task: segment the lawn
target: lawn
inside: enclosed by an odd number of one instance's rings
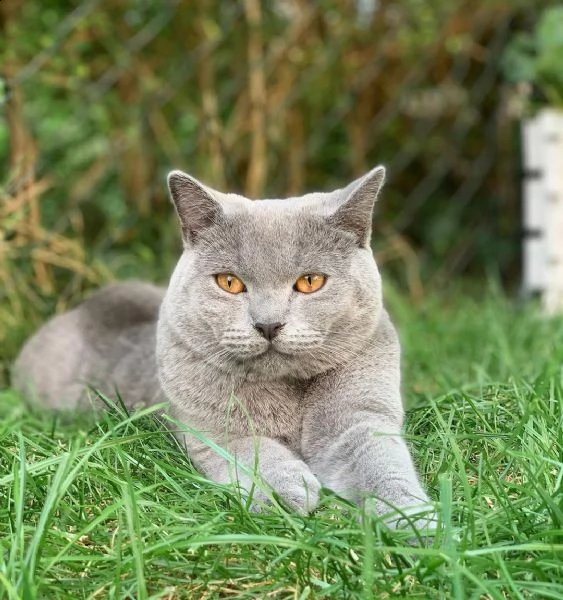
[[[544,320],[532,308],[519,308],[492,289],[484,288],[476,301],[458,291],[414,306],[390,290],[387,297],[404,344],[405,402],[409,408],[406,431],[418,467],[437,506],[441,527],[430,545],[413,543],[413,530],[389,531],[383,524],[326,492],[319,510],[305,518],[274,506],[269,514],[250,514],[232,490],[212,483],[199,476],[150,411],[130,416],[117,409],[95,420],[84,415],[70,422],[42,412],[29,413],[11,390],[0,391],[0,598],[54,598],[392,598],[563,598],[563,320]]]

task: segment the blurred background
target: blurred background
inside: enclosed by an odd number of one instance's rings
[[[0,1],[0,383],[7,382],[8,365],[26,335],[52,313],[73,304],[89,290],[116,278],[137,277],[165,283],[180,251],[180,239],[164,183],[168,170],[180,167],[220,190],[240,192],[251,197],[291,195],[340,187],[378,163],[386,164],[389,176],[385,192],[377,208],[374,243],[379,261],[392,284],[418,303],[429,290],[446,289],[459,279],[480,294],[483,279],[492,277],[516,294],[520,276],[521,248],[521,176],[519,119],[544,92],[523,72],[534,54],[534,28],[554,2],[522,0],[234,0],[229,2],[214,0],[55,0],[51,2],[4,0]]]

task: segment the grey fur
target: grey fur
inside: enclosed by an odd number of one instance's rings
[[[366,495],[376,494],[376,512],[387,513],[390,505],[408,507],[427,502],[401,433],[403,411],[400,394],[400,349],[396,332],[382,303],[381,279],[369,245],[373,205],[383,183],[384,169],[380,166],[342,190],[287,199],[251,201],[239,195],[219,193],[178,170],[169,175],[169,188],[183,231],[184,249],[161,304],[158,324],[155,316],[164,292],[146,284],[123,284],[102,291],[74,310],[51,321],[28,342],[15,366],[16,382],[28,392],[34,388],[51,406],[79,402],[85,380],[110,393],[115,385],[129,404],[169,399],[171,416],[190,430],[178,433],[194,464],[214,482],[237,482],[247,491],[252,487],[254,470],[293,508],[304,513],[317,505],[321,484],[358,503]],[[316,293],[302,294],[293,288],[295,281],[305,273],[325,273],[327,283]],[[234,295],[219,288],[214,275],[234,272],[246,285],[247,291]],[[270,344],[256,329],[255,323],[280,323],[284,325]],[[227,450],[237,461],[235,465],[213,448],[215,444]],[[261,490],[253,496],[256,507],[267,497]]]
[[[15,363],[12,374],[12,385],[33,402],[40,402],[56,409],[68,409],[85,403],[89,384],[109,396],[114,396],[116,391],[121,392],[130,407],[164,400],[157,376],[155,355],[156,337],[156,321],[165,290],[149,284],[138,282],[128,282],[104,288],[74,309],[51,319],[26,343]]]

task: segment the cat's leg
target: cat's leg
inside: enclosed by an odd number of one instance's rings
[[[277,440],[263,436],[259,437],[248,436],[228,441],[228,452],[236,459],[234,463],[221,456],[212,448],[199,443],[197,447],[188,448],[188,452],[195,466],[209,478],[219,483],[234,483],[239,485],[245,494],[252,492],[252,510],[260,510],[260,505],[269,503],[263,489],[262,479],[278,494],[289,507],[301,513],[308,513],[315,509],[319,499],[320,484],[307,465],[301,458]]]
[[[311,469],[325,486],[346,498],[358,502],[370,495],[375,497],[374,505],[378,514],[390,513],[395,507],[406,512],[414,512],[429,501],[420,483],[406,444],[401,435],[403,412],[400,394],[400,380],[398,346],[395,338],[390,335],[386,339],[380,340],[352,365],[320,376],[309,389],[304,401],[304,410],[301,453]]]
[[[397,427],[372,413],[361,411],[349,413],[344,419],[341,414],[341,429],[325,436],[317,429],[315,435],[316,443],[307,445],[309,449],[305,455],[306,461],[323,485],[345,498],[359,503],[366,497],[375,496],[374,506],[377,513],[383,515],[392,511],[394,507],[409,512],[416,512],[418,507],[423,508],[429,500],[420,483],[407,447]],[[308,421],[307,434],[312,424]]]

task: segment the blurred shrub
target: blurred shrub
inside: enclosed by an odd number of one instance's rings
[[[503,59],[503,65],[508,80],[515,83],[524,83],[529,84],[528,89],[532,106],[548,105],[563,108],[563,70],[561,66],[563,55],[563,6],[553,6],[543,11],[533,32],[521,32],[514,36],[506,48]],[[536,94],[531,94],[534,87]]]

